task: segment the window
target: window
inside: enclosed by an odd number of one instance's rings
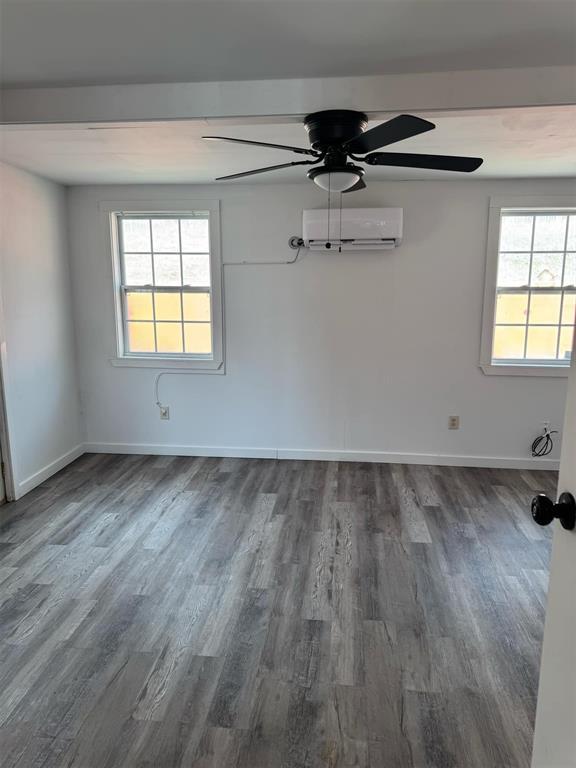
[[[222,365],[221,280],[218,247],[218,206],[213,204],[204,207],[181,211],[151,211],[129,209],[110,211],[113,248],[115,261],[118,349],[117,364],[145,364],[157,367],[189,367],[207,371],[220,369]]]
[[[482,368],[489,373],[565,374],[570,364],[576,311],[576,208],[560,207],[505,207],[497,205],[491,207],[491,214],[483,338]]]

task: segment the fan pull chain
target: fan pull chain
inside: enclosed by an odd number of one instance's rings
[[[339,253],[343,252],[342,251],[342,192],[340,192],[339,199]]]
[[[327,224],[328,228],[327,235],[327,247],[330,247],[330,232],[330,224],[331,202],[331,173],[328,173],[328,205]]]

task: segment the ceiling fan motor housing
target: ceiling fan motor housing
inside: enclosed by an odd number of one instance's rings
[[[365,113],[348,110],[325,110],[308,115],[304,121],[311,145],[314,150],[323,151],[352,139],[365,131],[368,124],[368,119]]]

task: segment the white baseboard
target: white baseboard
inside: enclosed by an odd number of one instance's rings
[[[84,445],[85,452],[96,453],[194,456],[233,458],[256,458],[385,463],[397,463],[439,466],[451,466],[551,470],[557,470],[560,463],[556,460],[544,458],[534,459],[527,457],[500,457],[436,454],[404,453],[354,450],[263,448],[173,445],[138,443],[88,443]]]
[[[17,500],[59,471],[86,452],[85,444],[79,444],[55,460],[23,480],[15,482],[15,499]]]
[[[497,457],[466,455],[404,453],[356,450],[352,451],[317,450],[299,449],[278,449],[278,458],[289,459],[383,463],[416,464],[420,465],[501,468],[552,470],[559,470],[559,461],[550,459],[533,459],[529,457]]]
[[[261,458],[274,459],[278,458],[276,449],[267,448],[196,446],[137,443],[85,443],[84,448],[85,452],[91,453],[161,455],[210,457],[227,458]]]

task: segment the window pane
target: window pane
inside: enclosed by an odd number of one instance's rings
[[[163,353],[177,353],[183,351],[182,334],[182,327],[180,323],[163,323],[161,322],[156,324],[157,351]]]
[[[128,350],[131,352],[155,352],[154,333],[154,327],[153,323],[139,322],[128,322]]]
[[[566,233],[567,219],[567,215],[539,215],[535,217],[534,243],[533,247],[535,251],[555,251],[564,250]]]
[[[531,280],[531,285],[539,287],[554,287],[562,285],[562,277],[564,257],[562,253],[555,254],[549,253],[534,253],[533,258]]]
[[[126,295],[127,319],[132,320],[142,320],[153,321],[153,312],[152,297],[151,293],[129,292]]]
[[[526,322],[526,318],[528,305],[528,292],[523,293],[500,293],[497,295],[496,314],[496,323],[522,324]]]
[[[152,225],[153,247],[154,252],[170,252],[179,251],[179,243],[178,220],[168,219],[152,219]]]
[[[138,254],[126,253],[124,256],[124,280],[127,285],[153,285],[151,254]]]
[[[155,292],[155,304],[156,320],[162,320],[167,321],[172,320],[181,321],[181,298],[180,293]]]
[[[500,362],[514,360],[541,361],[541,365],[558,359],[565,360],[572,348],[572,334],[576,317],[576,249],[576,213],[539,211],[533,215],[516,214],[511,211],[502,213],[500,233],[495,321],[493,341],[493,360]],[[528,283],[530,291],[524,290]]]
[[[570,360],[573,346],[574,326],[563,326],[560,331],[560,341],[558,358],[562,360]]]
[[[210,242],[210,211],[200,210],[189,217],[172,213],[167,218],[162,214],[144,214],[144,218],[134,214],[117,218],[122,274],[121,292],[123,317],[125,325],[125,348],[127,353],[189,355],[212,355],[212,308]],[[199,293],[181,290],[183,285],[196,289]]]
[[[207,219],[181,219],[181,226],[182,251],[208,253],[209,251],[209,223]]]
[[[202,255],[182,254],[183,278],[183,284],[192,286],[207,287],[211,285],[210,274],[209,255]]]
[[[184,320],[193,321],[201,321],[210,322],[210,293],[183,293]]]
[[[497,286],[502,287],[514,287],[527,286],[529,283],[530,261],[530,253],[501,253],[499,257]]]
[[[212,350],[211,339],[211,325],[207,323],[184,323],[186,353],[210,354]]]
[[[176,254],[154,254],[154,271],[155,285],[160,285],[181,286],[180,257],[177,252]]]
[[[564,278],[564,286],[576,286],[576,253],[567,253],[565,261]]]
[[[529,324],[558,324],[560,316],[561,294],[536,294],[532,293],[530,303]]]
[[[494,332],[493,355],[493,359],[497,360],[504,359],[520,359],[524,357],[525,327],[511,326],[496,326]]]
[[[567,250],[572,250],[576,251],[576,215],[571,215],[569,218],[568,235],[567,246]]]
[[[552,327],[528,327],[528,335],[526,355],[527,359],[555,359],[558,336],[558,326]]]
[[[576,317],[576,294],[565,293],[564,298],[562,312],[562,317],[561,322],[565,324],[574,324]]]
[[[150,224],[148,219],[122,219],[122,246],[124,251],[150,252],[151,248],[150,239]]]
[[[531,251],[532,231],[533,216],[523,216],[503,215],[501,222],[500,240],[499,251]]]

